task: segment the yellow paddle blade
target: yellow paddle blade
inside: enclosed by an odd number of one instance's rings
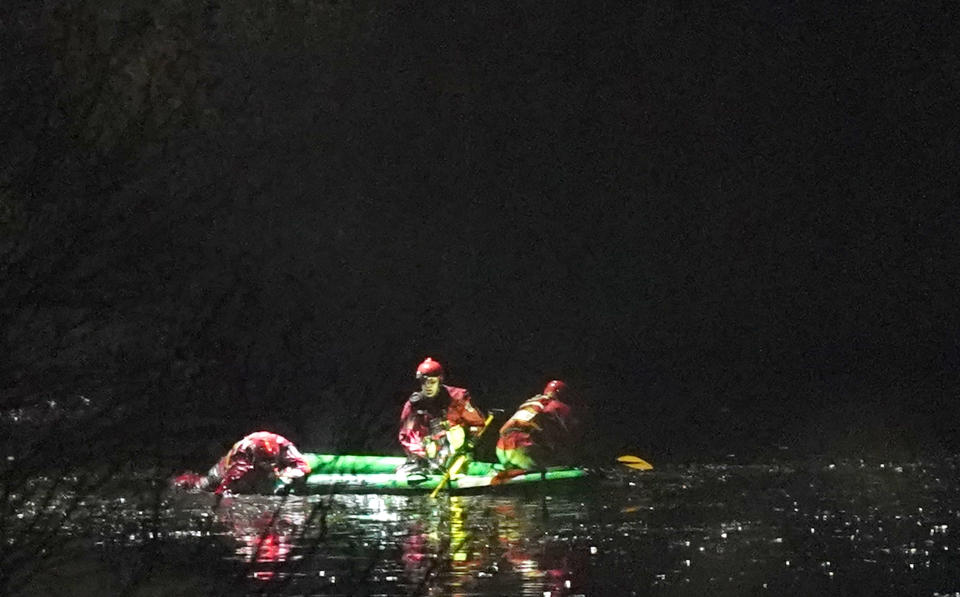
[[[630,455],[624,455],[617,458],[617,461],[631,469],[640,470],[653,470],[653,465],[646,461],[636,456]]]

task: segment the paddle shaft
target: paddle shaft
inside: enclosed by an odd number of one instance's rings
[[[465,449],[468,444],[465,440],[464,444],[455,456],[454,460],[450,464],[435,489],[431,492],[430,497],[435,498],[441,490],[447,483],[453,474],[456,474],[463,465],[466,460],[467,454]],[[484,421],[484,425],[473,439],[474,442],[482,436],[494,418],[494,414],[488,414]]]

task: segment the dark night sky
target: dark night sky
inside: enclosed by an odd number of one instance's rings
[[[4,117],[31,159],[8,158],[7,186],[23,196],[27,220],[44,204],[64,205],[72,245],[48,240],[34,228],[24,234],[28,257],[5,257],[26,288],[69,286],[70,291],[9,290],[8,376],[23,388],[36,352],[57,343],[59,372],[121,369],[128,379],[157,369],[166,406],[201,419],[229,404],[232,432],[263,422],[287,430],[308,447],[381,448],[391,445],[394,420],[417,362],[428,354],[446,362],[452,382],[471,387],[479,406],[509,408],[554,376],[567,377],[590,405],[600,445],[670,458],[712,457],[785,445],[798,449],[861,452],[953,443],[958,356],[955,273],[957,106],[960,65],[955,16],[942,7],[881,3],[858,9],[827,3],[745,3],[737,7],[679,8],[672,4],[510,3],[429,9],[407,2],[392,7],[296,2],[273,6],[172,8],[129,8],[87,19],[90,29],[21,43],[11,38],[26,66],[11,73]],[[30,333],[28,305],[69,302],[79,313],[52,315],[47,336]],[[62,273],[43,282],[33,271],[54,271],[45,242],[71,252]],[[91,331],[65,349],[63,317],[88,321]],[[25,116],[48,109],[61,117],[46,129]],[[51,32],[64,17],[22,10]],[[139,51],[148,65],[141,78],[122,69]],[[84,82],[112,67],[120,73],[99,87]]]

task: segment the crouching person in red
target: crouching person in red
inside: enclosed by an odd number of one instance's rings
[[[237,494],[262,493],[277,493],[294,482],[307,476],[311,471],[309,464],[293,443],[280,435],[265,431],[259,431],[246,436],[234,444],[228,453],[215,464],[205,475],[189,472],[180,475],[171,482],[176,489],[210,491],[220,495],[227,492]]]
[[[460,448],[468,438],[475,436],[484,425],[484,416],[472,405],[470,395],[467,389],[442,384],[444,371],[441,364],[428,357],[417,367],[416,376],[421,385],[421,390],[412,394],[403,407],[400,424],[399,440],[408,458],[404,468],[410,472],[431,472],[441,468],[449,456]]]
[[[578,441],[578,425],[572,414],[571,407],[560,399],[569,398],[566,384],[559,380],[552,380],[547,384],[542,393],[532,397],[521,404],[517,411],[501,428],[496,450],[498,459],[505,468],[535,470],[557,465],[572,464]]]

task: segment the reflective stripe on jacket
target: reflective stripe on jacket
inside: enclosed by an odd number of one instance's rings
[[[400,419],[400,429],[398,438],[405,452],[422,458],[426,457],[424,440],[431,435],[431,423],[436,428],[436,423],[445,421],[450,426],[461,425],[468,428],[482,427],[484,420],[483,414],[472,405],[470,395],[467,389],[451,386],[441,385],[438,395],[432,398],[422,397],[418,392],[413,394],[404,405]]]
[[[575,424],[570,407],[561,401],[539,394],[527,400],[519,406],[517,412],[500,428],[500,435],[504,436],[516,432],[528,433],[534,443],[551,448],[559,447],[571,440],[574,434],[574,428]]]

